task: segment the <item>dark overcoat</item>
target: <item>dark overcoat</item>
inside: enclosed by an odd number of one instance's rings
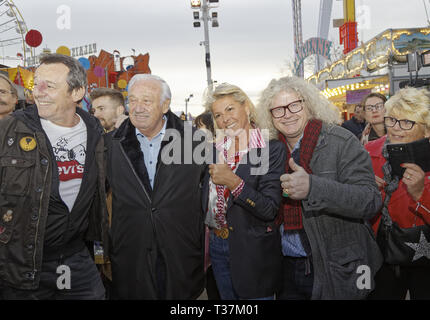
[[[204,219],[201,208],[201,184],[207,165],[195,163],[190,154],[199,143],[190,141],[190,137],[184,134],[184,122],[169,111],[167,114],[166,137],[171,136],[167,141],[162,141],[152,190],[150,185],[143,154],[136,136],[135,128],[128,118],[113,134],[106,136],[107,150],[107,170],[108,182],[113,193],[112,210],[112,222],[110,234],[112,248],[111,255],[114,296],[120,299],[157,299],[157,255],[161,256],[165,263],[166,273],[166,299],[196,299],[201,293],[204,286]],[[161,156],[163,149],[172,151],[171,155],[181,153],[179,163],[166,163],[168,156]],[[171,131],[178,134],[174,136],[170,135]]]

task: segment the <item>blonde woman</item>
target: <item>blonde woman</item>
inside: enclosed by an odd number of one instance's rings
[[[208,98],[206,104],[207,109],[212,113],[217,130],[215,143],[218,163],[210,165],[203,187],[203,208],[206,215],[206,223],[210,229],[209,252],[215,278],[221,298],[230,300],[243,299],[273,300],[280,279],[280,239],[279,232],[275,225],[275,219],[281,199],[279,176],[282,174],[285,161],[285,148],[278,140],[269,141],[264,139],[262,129],[258,124],[254,106],[248,97],[239,87],[225,83],[218,86]]]
[[[430,101],[427,91],[414,88],[400,89],[386,104],[385,125],[387,129],[387,135],[366,145],[371,157],[377,181],[384,199],[384,204],[380,213],[372,220],[374,232],[378,235],[378,241],[383,251],[388,247],[387,238],[382,234],[390,233],[393,241],[403,244],[396,256],[385,255],[384,265],[376,276],[376,290],[372,293],[371,298],[376,299],[405,299],[407,290],[409,290],[411,299],[430,299],[430,258],[428,254],[419,256],[419,250],[429,250],[429,246],[423,241],[430,241],[430,172],[424,172],[422,168],[412,163],[403,163],[404,172],[401,177],[395,176],[388,161],[387,144],[403,144],[430,138]],[[393,232],[398,228],[404,228],[401,236]],[[404,237],[408,232],[408,238]]]

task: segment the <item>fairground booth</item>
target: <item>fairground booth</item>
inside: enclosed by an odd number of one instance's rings
[[[353,114],[355,105],[360,103],[365,96],[372,92],[379,92],[389,97],[402,87],[407,85],[416,87],[429,86],[430,72],[430,28],[415,28],[411,29],[388,29],[345,55],[340,59],[307,79],[310,82],[317,86],[327,98],[337,106],[344,115],[345,121]]]

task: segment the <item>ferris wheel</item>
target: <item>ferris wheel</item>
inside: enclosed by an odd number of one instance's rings
[[[26,44],[25,37],[28,30],[22,14],[12,0],[0,0],[0,64],[14,66],[21,64],[25,66],[26,57],[33,55],[30,47]]]

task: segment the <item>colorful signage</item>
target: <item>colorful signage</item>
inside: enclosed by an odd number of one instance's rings
[[[294,64],[295,74],[298,74],[299,69],[305,58],[311,55],[318,55],[328,59],[330,58],[330,53],[332,42],[325,39],[319,38],[311,38],[305,42],[296,55]]]
[[[96,43],[92,43],[94,44],[90,44],[73,48],[71,48],[71,56],[74,57],[87,55],[96,54],[97,52],[97,47]]]
[[[77,47],[76,47],[70,49],[64,46],[59,47],[57,50],[57,54],[58,53],[69,55],[73,57],[77,57],[87,55],[96,54],[97,52],[97,45],[98,44],[94,43],[93,44],[89,44]],[[39,64],[41,54],[37,56],[31,57],[31,56],[26,59],[26,65],[27,67],[32,66]],[[58,52],[59,48],[61,52]],[[68,54],[66,53],[71,52]]]
[[[349,104],[360,104],[361,102],[364,98],[365,97],[373,91],[370,89],[365,89],[363,90],[358,90],[350,91],[346,91],[346,103]]]

